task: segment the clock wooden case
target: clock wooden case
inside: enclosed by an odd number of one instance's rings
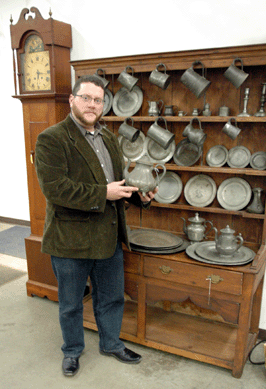
[[[22,10],[17,24],[10,26],[13,55],[15,93],[14,97],[22,101],[26,157],[31,227],[31,235],[26,240],[26,250],[28,270],[27,294],[31,295],[46,296],[53,300],[57,300],[57,282],[52,270],[49,256],[41,253],[41,243],[45,214],[45,199],[39,187],[34,165],[34,151],[38,134],[48,127],[64,119],[70,111],[68,98],[71,91],[70,49],[72,45],[71,25],[53,19],[50,11],[49,19],[44,19],[37,8],[33,7],[29,9],[25,8]]]

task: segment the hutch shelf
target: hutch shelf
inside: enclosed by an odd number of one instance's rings
[[[128,223],[131,229],[140,228],[161,229],[184,237],[182,217],[186,220],[197,212],[207,220],[211,220],[218,230],[228,225],[243,236],[245,244],[256,252],[255,260],[244,266],[231,266],[209,265],[189,258],[185,252],[168,255],[155,255],[125,250],[125,309],[121,337],[130,341],[182,356],[230,369],[234,377],[241,377],[248,354],[257,340],[266,256],[265,241],[266,233],[265,214],[253,214],[245,210],[231,211],[222,208],[216,198],[209,206],[200,208],[189,205],[182,193],[178,200],[170,205],[153,201],[149,211],[130,206],[127,211]],[[212,115],[207,117],[199,115],[203,130],[207,135],[201,159],[193,166],[177,166],[172,159],[166,165],[167,170],[176,172],[180,177],[184,186],[189,179],[197,174],[203,173],[213,178],[218,188],[225,179],[232,177],[240,177],[246,180],[252,188],[259,187],[266,191],[266,170],[258,170],[251,168],[209,167],[206,162],[206,153],[212,146],[222,144],[228,149],[240,145],[245,146],[252,152],[265,151],[266,137],[266,118],[254,116],[260,107],[262,83],[266,81],[266,45],[244,46],[129,56],[99,59],[71,61],[76,78],[86,74],[94,74],[101,68],[110,82],[108,89],[114,96],[122,86],[117,80],[118,76],[127,66],[131,66],[143,94],[143,104],[133,117],[135,127],[140,129],[145,135],[155,118],[148,115],[149,101],[163,100],[164,105],[174,105],[189,114],[182,117],[176,116],[166,117],[168,129],[174,133],[176,144],[183,139],[182,132],[192,118],[191,114],[194,107],[202,111],[205,103],[209,102]],[[182,75],[195,61],[201,61],[205,67],[207,79],[212,82],[204,97],[197,98],[179,81]],[[245,72],[250,75],[238,90],[224,77],[224,73],[236,57],[242,58]],[[149,83],[149,74],[162,62],[171,78],[170,85],[164,90]],[[93,314],[91,295],[84,297],[84,327],[97,330]],[[231,116],[235,117],[242,131],[235,140],[230,139],[221,129]],[[109,129],[118,135],[118,129],[125,117],[116,116],[111,108],[103,118]],[[249,117],[237,117],[242,112],[245,87],[251,89],[248,107]],[[223,117],[218,116],[219,108],[224,105],[230,107],[230,117]]]

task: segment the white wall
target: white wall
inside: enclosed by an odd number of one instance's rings
[[[10,39],[10,14],[16,24],[23,8],[37,7],[45,19],[49,18],[50,7],[54,19],[68,23],[72,25],[73,46],[70,59],[74,60],[173,51],[266,43],[265,15],[266,7],[265,0],[163,0],[135,0],[131,1],[119,0],[104,0],[98,1],[70,0],[1,0],[0,7],[0,56],[1,84],[0,103],[1,111],[0,158],[0,216],[18,219],[29,220],[28,197],[25,159],[23,125],[21,101],[11,97],[14,93],[12,54]],[[260,327],[266,330],[266,286],[265,288]]]

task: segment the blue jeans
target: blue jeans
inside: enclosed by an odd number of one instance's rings
[[[123,314],[124,304],[124,278],[123,255],[122,247],[120,242],[118,242],[114,255],[107,259],[94,260],[92,259],[82,259],[64,258],[51,256],[53,270],[58,282],[59,314],[59,319],[64,342],[62,349],[65,357],[78,358],[85,347],[84,339],[83,316],[83,299],[87,281],[89,276],[91,281],[94,314],[99,334],[99,348],[103,351],[119,351],[124,349],[124,344],[119,338]]]

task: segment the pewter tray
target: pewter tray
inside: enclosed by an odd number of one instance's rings
[[[216,250],[214,240],[209,242],[203,242],[195,243],[191,245],[186,248],[186,252],[188,256],[196,260],[204,263],[221,265],[230,266],[238,266],[246,264],[250,262],[254,259],[255,255],[254,251],[244,246],[241,247],[237,253],[232,256],[228,257],[222,257]],[[197,252],[201,252],[202,255],[208,256],[208,258],[200,256]],[[200,247],[203,247],[203,253],[200,249]],[[207,249],[203,246],[207,245]],[[206,253],[207,250],[207,255]]]
[[[254,252],[248,248],[244,246],[240,247],[240,249],[236,251],[233,255],[229,256],[224,256],[222,255],[217,251],[215,242],[201,242],[201,244],[197,246],[196,250],[196,254],[205,259],[224,262],[224,261],[229,262],[236,262],[245,261],[249,259],[254,258]]]
[[[157,250],[159,251],[163,249],[173,249],[181,246],[184,240],[178,236],[171,233],[159,230],[136,229],[129,232],[129,239],[130,243],[140,248]]]
[[[190,244],[190,242],[186,240],[183,240],[183,243],[179,246],[175,248],[165,249],[159,249],[161,250],[155,249],[151,249],[145,248],[131,244],[131,249],[134,251],[136,251],[144,253],[157,254],[161,255],[166,254],[164,255],[171,254],[172,254],[186,250],[186,249]]]

